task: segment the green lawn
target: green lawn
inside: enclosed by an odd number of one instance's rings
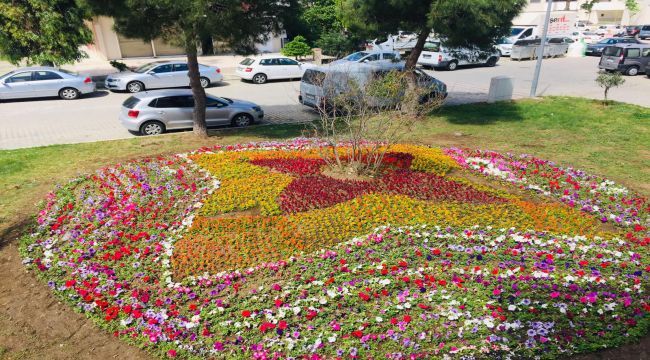
[[[409,141],[444,146],[464,146],[503,151],[525,152],[600,174],[621,182],[647,195],[650,191],[650,109],[632,105],[616,104],[604,107],[597,101],[576,98],[553,97],[540,100],[525,100],[509,103],[464,105],[444,108],[420,124],[409,136]],[[251,129],[217,131],[209,140],[198,140],[189,132],[154,137],[70,145],[60,145],[27,149],[0,151],[0,238],[12,224],[35,212],[35,204],[58,183],[64,182],[78,174],[106,165],[140,157],[191,150],[205,145],[291,138],[302,135],[305,125],[281,125],[277,126],[262,126]]]

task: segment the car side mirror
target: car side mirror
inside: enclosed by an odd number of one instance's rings
[[[153,75],[156,73],[152,71],[149,71],[145,74]]]

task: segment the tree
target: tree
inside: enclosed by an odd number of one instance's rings
[[[596,80],[597,84],[604,89],[604,105],[608,105],[608,94],[609,90],[613,87],[617,87],[623,84],[625,80],[622,75],[618,72],[600,72]]]
[[[271,33],[277,33],[279,29],[278,19],[287,8],[284,3],[273,0],[252,0],[245,2],[238,0],[79,0],[85,3],[93,14],[110,16],[114,18],[116,31],[128,37],[142,39],[146,41],[161,38],[169,42],[183,47],[187,55],[190,83],[195,103],[193,114],[194,132],[200,136],[207,137],[207,128],[205,118],[205,91],[201,86],[197,55],[197,48],[201,38],[205,39],[208,33],[214,39],[229,43],[236,53],[250,54],[255,52],[255,43],[265,42]]]
[[[414,31],[419,35],[416,45],[407,59],[406,68],[414,69],[427,38],[432,30],[451,47],[478,47],[484,49],[492,47],[497,39],[508,34],[513,19],[528,2],[524,0],[372,0],[341,0],[341,8],[344,25],[354,29],[360,29],[370,33],[380,34],[385,33],[394,33],[399,30]]]
[[[439,85],[430,83],[430,79],[422,76],[417,87],[410,86],[411,73],[398,70],[376,73],[367,68],[351,67],[347,69],[341,68],[325,73],[313,72],[307,81],[320,86],[323,91],[317,108],[320,115],[320,121],[312,124],[315,135],[328,145],[320,149],[322,158],[337,176],[372,176],[376,175],[390,146],[399,142],[411,131],[414,125],[432,111],[440,107],[444,99]]]
[[[330,31],[332,32],[323,33],[316,43],[317,47],[321,48],[325,54],[337,57],[338,58],[345,54],[355,50],[357,41],[353,36],[347,35],[340,31]]]
[[[48,1],[36,0],[0,0],[0,57],[16,65],[24,60],[31,64],[40,64],[49,65],[69,63],[77,61],[86,56],[79,47],[92,41],[92,34],[90,30],[84,23],[86,16],[85,11],[76,5],[75,0],[52,0]]]
[[[309,55],[312,51],[310,46],[306,43],[306,39],[302,36],[298,35],[293,38],[293,40],[285,44],[284,48],[281,49],[281,53],[286,56],[300,58],[298,57]]]

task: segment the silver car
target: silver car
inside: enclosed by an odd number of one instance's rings
[[[117,73],[108,75],[105,81],[105,87],[110,90],[115,90],[126,91],[134,93],[151,89],[165,88],[184,87],[189,86],[188,67],[187,63],[182,61],[159,61],[143,65],[132,71]],[[215,83],[223,81],[223,77],[220,68],[202,65],[199,65],[201,87],[206,88]]]
[[[161,90],[138,93],[130,97],[123,103],[119,118],[122,124],[130,131],[139,133],[143,135],[154,135],[163,133],[168,130],[189,129],[193,128],[193,116],[194,100],[191,90],[183,89],[176,90]],[[264,113],[261,107],[251,102],[207,95],[206,102],[206,120],[208,127],[227,125],[245,127],[263,119]]]
[[[83,76],[64,70],[51,67],[28,67],[15,70],[0,76],[0,100],[9,99],[49,97],[53,97],[57,96],[66,100],[73,100],[79,98],[81,95],[95,92],[96,88],[95,84],[89,76]]]

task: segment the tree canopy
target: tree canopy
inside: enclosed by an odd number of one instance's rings
[[[36,0],[0,0],[0,57],[16,65],[23,60],[31,64],[58,64],[71,63],[79,60],[86,55],[79,49],[80,45],[89,44],[92,40],[92,34],[90,30],[84,23],[86,12],[77,6],[75,0],[52,0],[48,1]]]
[[[302,36],[299,35],[294,37],[292,41],[288,42],[281,51],[282,55],[293,57],[299,57],[308,55],[312,53],[311,47],[307,44],[306,39]]]

